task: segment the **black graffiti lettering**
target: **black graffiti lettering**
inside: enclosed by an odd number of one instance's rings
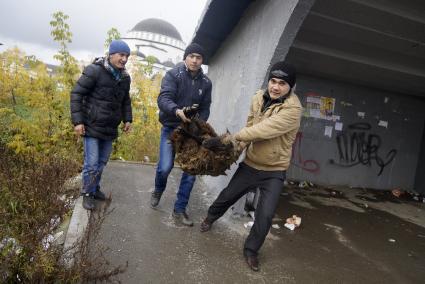
[[[393,161],[397,153],[396,149],[390,150],[383,159],[378,153],[382,143],[380,136],[373,134],[367,134],[365,131],[372,129],[369,123],[356,123],[348,126],[349,132],[343,132],[336,137],[340,163],[336,163],[334,160],[330,160],[331,163],[344,167],[352,167],[358,165],[372,166],[372,162],[375,162],[379,169],[378,176],[380,176],[387,165]]]
[[[371,125],[369,123],[359,122],[360,123],[355,123],[348,126],[349,129],[358,130],[369,130],[371,129]]]

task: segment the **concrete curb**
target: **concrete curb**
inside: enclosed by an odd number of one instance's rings
[[[74,258],[78,248],[79,243],[82,239],[86,230],[91,212],[91,211],[84,209],[82,205],[83,198],[81,195],[76,201],[67,232],[65,239],[64,246],[64,261],[66,266],[71,267],[74,263],[75,259]]]
[[[126,164],[133,164],[146,165],[155,167],[157,166],[157,162],[151,162],[135,161],[131,161],[115,159],[109,161],[114,162]],[[177,164],[174,164],[173,168],[181,168],[181,166]]]

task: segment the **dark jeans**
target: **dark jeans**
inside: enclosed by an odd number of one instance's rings
[[[278,203],[280,195],[286,175],[286,171],[261,171],[253,168],[242,162],[226,188],[222,191],[214,202],[209,208],[207,217],[210,222],[214,222],[224,214],[230,206],[232,206],[235,202],[249,191],[258,187],[260,190],[260,195],[255,213],[255,220],[250,232],[245,242],[244,251],[244,255],[257,255],[258,251],[262,245],[270,229],[272,222]]]
[[[175,153],[171,142],[169,139],[169,137],[175,128],[163,126],[161,129],[159,156],[159,161],[158,161],[155,179],[155,191],[163,193],[166,188],[167,180],[169,175],[173,167],[174,163]],[[178,192],[177,193],[177,199],[174,206],[174,211],[180,213],[185,212],[196,177],[188,174],[184,172],[182,175]]]
[[[107,163],[112,150],[112,140],[106,140],[85,136],[84,139],[84,163],[82,172],[83,184],[82,189],[82,193],[87,193],[94,194],[96,190],[99,186],[103,170]]]

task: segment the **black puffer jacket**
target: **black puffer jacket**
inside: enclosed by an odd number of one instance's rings
[[[125,70],[121,72],[120,78],[116,81],[111,71],[107,69],[106,58],[98,58],[93,63],[86,67],[71,93],[71,117],[73,125],[84,124],[85,128],[85,135],[92,137],[108,140],[117,138],[118,133],[117,128],[121,121],[126,122],[132,122],[132,114],[131,101],[129,95],[131,78]]]

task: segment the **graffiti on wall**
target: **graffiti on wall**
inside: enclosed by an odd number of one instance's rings
[[[394,159],[397,154],[397,149],[392,149],[382,157],[378,154],[382,144],[381,137],[378,135],[367,132],[371,129],[370,123],[356,123],[348,126],[348,131],[342,132],[337,135],[336,140],[339,156],[339,162],[334,161],[333,159],[329,160],[330,163],[343,167],[352,167],[358,165],[372,166],[373,162],[378,166],[379,170],[377,175],[380,176],[384,170]]]
[[[304,160],[302,156],[301,149],[301,145],[303,138],[303,134],[302,132],[298,132],[292,148],[292,150],[291,165],[292,165],[306,171],[313,173],[318,173],[320,170],[320,166],[318,162],[314,160],[308,159],[310,160]]]

